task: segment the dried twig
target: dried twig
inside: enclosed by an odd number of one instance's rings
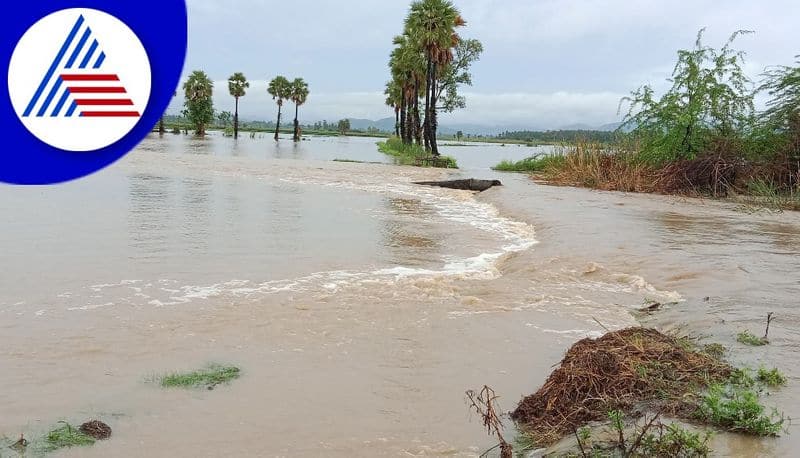
[[[474,410],[481,416],[488,435],[494,435],[498,438],[499,442],[498,446],[493,447],[480,456],[485,456],[492,450],[500,446],[501,454],[501,458],[512,458],[513,454],[513,448],[505,439],[502,434],[503,426],[500,417],[502,413],[496,406],[496,401],[498,397],[490,387],[485,385],[478,393],[472,390],[467,391],[466,395],[471,404],[469,407]]]
[[[768,342],[768,336],[770,325],[774,318],[773,316],[773,312],[769,312],[767,316],[767,321],[765,333],[763,340]]]

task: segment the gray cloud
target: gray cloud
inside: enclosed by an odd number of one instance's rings
[[[736,29],[753,29],[757,34],[741,38],[737,46],[748,53],[748,72],[755,77],[769,64],[789,64],[800,51],[800,29],[795,26],[800,13],[800,2],[785,0],[759,2],[696,0],[663,1],[645,0],[455,0],[469,24],[461,34],[483,40],[486,52],[473,69],[475,86],[467,89],[468,109],[443,117],[442,122],[465,122],[497,125],[506,124],[552,127],[573,123],[598,124],[615,121],[619,98],[642,83],[653,83],[660,88],[671,70],[677,49],[692,46],[697,29],[707,27],[707,42],[719,46]],[[383,104],[382,88],[388,77],[386,63],[392,36],[400,32],[408,1],[296,0],[289,2],[238,0],[233,5],[217,0],[189,0],[190,36],[186,70],[203,69],[218,82],[215,100],[218,109],[233,109],[224,80],[237,70],[255,81],[242,104],[242,117],[273,119],[276,109],[266,92],[265,80],[277,74],[305,77],[313,91],[301,115],[307,121],[348,117],[381,118],[392,114]],[[182,100],[176,98],[170,111],[176,112]]]

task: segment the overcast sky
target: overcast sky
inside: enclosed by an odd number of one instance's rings
[[[474,87],[464,89],[468,108],[442,117],[441,124],[465,123],[552,128],[578,123],[595,126],[616,121],[618,100],[643,82],[662,87],[675,62],[677,48],[692,47],[698,28],[707,27],[706,43],[719,47],[735,29],[751,29],[757,33],[738,39],[738,48],[747,52],[747,69],[755,78],[767,65],[790,64],[800,52],[800,0],[663,0],[455,0],[468,24],[460,35],[481,40],[486,48],[482,59],[473,67]],[[204,69],[216,83],[215,109],[233,111],[233,100],[227,93],[227,77],[239,70],[251,80],[251,88],[239,107],[242,118],[273,119],[277,109],[266,91],[266,81],[278,74],[306,79],[312,91],[307,105],[301,108],[302,122],[347,117],[377,119],[394,115],[384,104],[383,88],[388,76],[387,62],[393,36],[402,31],[402,23],[410,2],[405,0],[189,0],[189,46],[185,70]],[[169,111],[177,114],[182,100],[178,96]]]

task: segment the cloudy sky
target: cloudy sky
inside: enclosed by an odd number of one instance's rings
[[[706,42],[719,47],[735,29],[753,29],[756,33],[739,39],[738,48],[747,52],[747,69],[755,77],[768,65],[792,63],[800,51],[799,0],[660,0],[455,0],[468,24],[460,34],[483,41],[485,51],[481,60],[473,67],[474,87],[463,89],[468,98],[468,109],[442,116],[442,124],[465,123],[537,128],[554,128],[579,123],[595,126],[616,121],[618,100],[644,82],[661,88],[673,67],[677,48],[692,46],[698,29],[707,27]],[[253,83],[240,108],[242,118],[273,119],[277,109],[266,91],[266,81],[276,75],[306,78],[312,93],[301,113],[304,122],[345,117],[376,119],[393,116],[384,104],[383,87],[388,77],[387,62],[392,37],[401,31],[408,0],[232,0],[189,0],[189,47],[185,70],[204,69],[216,82],[215,105],[218,110],[233,110],[233,100],[227,93],[226,77],[241,70]],[[176,114],[182,101],[179,96],[169,110]]]

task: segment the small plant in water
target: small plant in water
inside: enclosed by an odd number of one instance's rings
[[[773,387],[777,387],[781,386],[786,385],[787,381],[787,377],[783,374],[776,368],[768,369],[761,367],[758,371],[757,375],[758,381],[768,386]]]
[[[777,436],[782,429],[785,420],[783,415],[774,410],[769,414],[765,413],[765,407],[760,403],[756,392],[748,388],[728,387],[718,384],[710,387],[708,392],[701,401],[696,415],[705,421],[724,428],[730,431],[746,433],[761,436]]]
[[[187,373],[176,373],[165,375],[160,378],[160,386],[168,388],[172,387],[195,388],[205,386],[212,390],[218,384],[227,383],[240,377],[240,370],[238,367],[213,364],[203,369]]]
[[[737,341],[743,344],[753,346],[763,346],[769,343],[765,338],[758,337],[754,335],[748,331],[741,331],[737,336]]]
[[[45,438],[45,444],[44,449],[48,452],[54,451],[65,447],[84,446],[94,445],[95,439],[85,434],[78,429],[63,421],[63,425],[49,432]]]

